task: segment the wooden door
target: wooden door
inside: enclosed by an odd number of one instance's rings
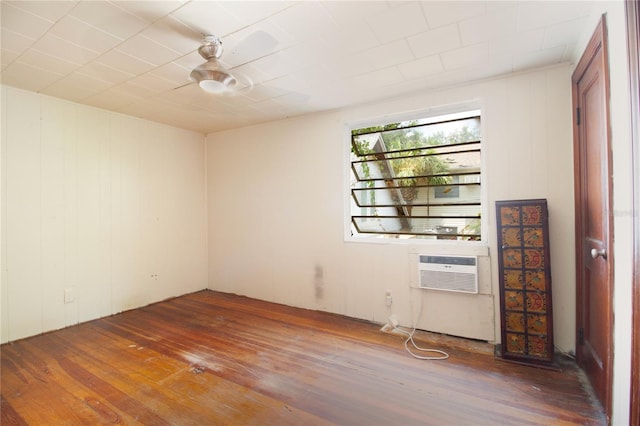
[[[612,362],[613,351],[612,338],[612,276],[613,268],[611,206],[611,174],[609,133],[608,82],[605,17],[603,16],[572,76],[575,117],[574,126],[574,158],[576,225],[577,330],[576,355],[578,363],[585,371],[608,416],[611,415]]]
[[[634,242],[633,257],[633,294],[632,351],[631,384],[630,425],[640,425],[640,53],[640,7],[637,2],[627,1],[625,5],[627,24],[629,63],[632,132],[633,176],[634,198],[632,215],[633,219],[633,236]]]

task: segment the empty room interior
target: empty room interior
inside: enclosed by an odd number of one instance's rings
[[[635,1],[154,1],[1,1],[1,159],[0,424],[450,425],[639,425],[640,419],[640,229],[639,10]]]

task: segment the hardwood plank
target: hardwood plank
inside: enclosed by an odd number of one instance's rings
[[[559,372],[501,362],[490,355],[450,347],[436,346],[451,354],[445,361],[421,361],[408,356],[399,337],[379,332],[379,325],[331,314],[299,309],[212,291],[203,291],[54,332],[3,345],[0,349],[2,362],[2,424],[249,424],[450,425],[530,424],[605,425],[602,409],[593,401],[588,385],[574,363],[565,360]],[[423,346],[443,344],[421,340]]]

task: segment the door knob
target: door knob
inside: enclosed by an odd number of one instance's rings
[[[592,258],[595,259],[599,256],[606,258],[606,249],[597,250],[596,248],[592,248],[590,252]]]

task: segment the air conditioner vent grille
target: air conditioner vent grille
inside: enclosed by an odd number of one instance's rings
[[[472,256],[442,256],[420,255],[418,264],[419,280],[419,288],[467,293],[478,293],[477,278],[477,258]]]

